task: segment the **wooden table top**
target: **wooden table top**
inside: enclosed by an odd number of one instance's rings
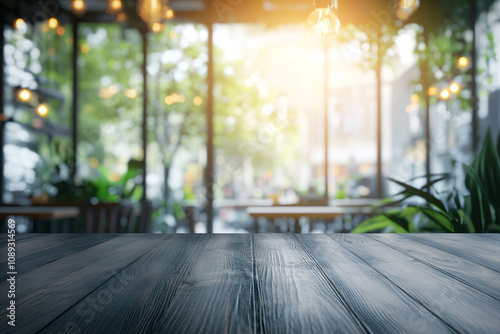
[[[23,216],[35,219],[53,219],[76,218],[80,213],[79,208],[70,206],[64,207],[40,206],[0,206],[0,217],[17,216]]]
[[[29,234],[17,236],[16,317],[16,330],[6,324],[6,298],[2,295],[0,311],[0,332],[33,333],[238,333],[497,333],[500,327],[500,235],[365,235],[259,234],[219,235],[105,235]],[[7,273],[1,271],[0,290],[4,295],[8,290]],[[6,236],[2,235],[0,246],[1,254],[6,254]]]
[[[260,217],[269,218],[283,218],[287,217],[294,218],[306,217],[310,218],[321,219],[333,218],[349,214],[360,214],[358,213],[370,214],[374,212],[375,208],[357,207],[346,207],[324,206],[273,206],[271,207],[250,207],[246,210],[250,216],[256,218]]]

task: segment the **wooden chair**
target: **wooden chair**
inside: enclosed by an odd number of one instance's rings
[[[80,216],[81,220],[77,219],[73,219],[72,225],[70,229],[66,228],[61,230],[66,232],[103,233],[148,233],[150,228],[153,208],[151,203],[147,201],[142,210],[136,210],[133,206],[120,203],[99,203],[95,204],[79,201],[58,201],[44,204],[48,206],[77,206],[80,210]],[[56,230],[56,226],[51,226],[51,232],[61,232]],[[83,225],[78,224],[83,221]]]

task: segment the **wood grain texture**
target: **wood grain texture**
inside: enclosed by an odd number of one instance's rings
[[[145,235],[125,235],[86,249],[86,250],[47,264],[17,277],[16,285],[18,292],[16,296],[17,314],[23,314],[23,321],[16,323],[15,333],[29,333],[36,332],[58,317],[69,308],[124,268],[139,258],[147,251],[164,240],[165,236]],[[6,291],[8,282],[0,282],[0,291]],[[7,311],[5,307],[0,310],[0,317],[5,319]]]
[[[63,242],[64,238],[57,240],[53,240],[53,238],[44,238],[35,240],[26,247],[22,244],[17,247],[16,270],[18,275],[23,275],[32,270],[43,265],[60,259],[91,247],[103,242],[108,241],[118,236],[117,235],[108,237],[109,236],[95,234],[84,238],[83,235],[67,235],[67,241]],[[8,276],[6,272],[0,272],[0,282],[5,280]],[[36,250],[37,245],[41,249],[37,252]]]
[[[34,240],[34,238],[41,238],[44,236],[41,234],[20,234],[20,236],[30,236],[28,237],[23,237],[19,239],[17,234],[14,239],[16,244],[16,252],[18,253],[22,247],[23,251],[26,246],[30,247]],[[5,255],[7,252],[7,234],[3,233],[5,234],[0,234],[0,237],[2,241],[0,244],[0,250],[1,254],[0,261],[1,261],[0,266],[3,266],[7,262],[7,258]],[[38,246],[47,244],[43,242],[38,245]],[[35,245],[34,249],[38,248]],[[49,235],[48,233],[44,235]],[[28,240],[32,238],[33,240]],[[66,242],[68,241],[63,241]]]
[[[500,261],[498,261],[498,255],[500,252],[500,242],[492,239],[469,234],[452,234],[408,234],[407,237],[420,242],[450,253],[500,272]]]
[[[69,243],[75,240],[80,239],[85,239],[85,235],[79,234],[46,234],[27,234],[28,236],[32,236],[35,238],[23,238],[20,241],[16,235],[16,258],[19,260],[24,257],[50,248],[56,247],[63,244]],[[6,251],[7,247],[5,243],[5,247],[0,248],[0,254],[5,254],[2,252]],[[0,258],[0,266],[7,262],[5,258]]]
[[[315,259],[321,268],[367,329],[374,333],[402,333],[406,332],[417,333],[424,332],[431,328],[434,333],[445,333],[454,332],[451,328],[417,302],[404,293],[389,280],[352,253],[334,241],[326,235],[309,235],[303,234],[297,236],[311,257]]]
[[[190,273],[183,282],[174,298],[153,330],[158,333],[252,333],[255,321],[253,305],[252,242],[252,234],[244,235],[213,235],[208,242],[196,260]]]
[[[393,248],[438,270],[487,294],[495,298],[500,301],[500,273],[478,264],[427,245],[405,237],[404,234],[400,235],[376,234],[369,234],[369,236]]]
[[[497,333],[500,326],[499,273],[490,267],[498,266],[498,240],[488,235],[424,235],[298,235],[290,234],[230,235],[37,235],[19,240],[19,252],[24,254],[17,263],[27,269],[16,277],[16,328],[0,323],[0,333],[290,333],[415,333],[424,332]],[[8,282],[0,280],[0,291],[8,291]],[[1,307],[0,317],[6,319],[6,308]]]
[[[500,309],[500,302],[493,298],[460,282],[441,272],[375,240],[365,235],[330,235],[333,239],[356,255],[396,285],[403,291],[414,299],[418,301],[438,317],[444,321],[458,332],[483,333],[497,333],[500,326],[500,319],[497,314]]]
[[[161,320],[169,317],[167,310],[172,300],[208,241],[209,235],[175,235],[167,239],[143,256],[136,262],[125,268],[80,301],[44,329],[41,333],[52,333],[67,332],[70,328],[72,332],[92,333],[151,333]]]
[[[17,242],[21,242],[23,240],[31,238],[38,237],[42,236],[44,234],[27,233],[29,234],[20,234],[16,233],[15,238],[15,239]],[[2,246],[6,244],[7,242],[7,233],[0,233],[0,246]]]
[[[349,307],[344,301],[331,281],[320,271],[316,263],[310,259],[294,235],[290,234],[255,234],[254,239],[256,294],[255,298],[258,324],[257,331],[267,333],[361,333],[366,331]]]
[[[487,234],[477,234],[478,236],[483,237],[489,238],[497,240],[500,240],[500,234],[496,233],[489,233]]]

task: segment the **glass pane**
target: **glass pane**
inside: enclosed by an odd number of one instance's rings
[[[30,200],[44,202],[56,194],[56,190],[51,184],[69,176],[69,164],[71,159],[70,130],[70,94],[72,74],[70,65],[72,42],[65,32],[68,26],[61,26],[57,29],[50,29],[45,22],[36,26],[24,25],[20,30],[5,25],[4,32],[5,75],[4,98],[5,116],[11,121],[5,124],[5,162],[4,171],[5,181],[4,202],[25,203]]]
[[[205,202],[203,176],[206,163],[206,118],[205,111],[206,95],[207,29],[201,25],[187,24],[165,25],[160,32],[148,34],[148,141],[148,174],[147,178],[148,196],[154,203],[156,210],[153,216],[153,232],[188,232],[190,226],[198,232],[205,232],[206,218],[202,211]]]
[[[79,69],[79,108],[78,151],[77,162],[80,182],[98,189],[87,194],[79,194],[85,199],[95,193],[100,201],[116,201],[122,199],[139,200],[142,196],[140,162],[143,156],[141,138],[142,110],[142,76],[141,72],[142,60],[142,37],[136,29],[126,29],[119,24],[85,24],[79,26],[80,39],[78,43],[79,53],[78,65]]]

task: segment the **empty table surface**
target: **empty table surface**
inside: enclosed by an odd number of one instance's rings
[[[498,333],[500,326],[500,237],[496,235],[327,235],[296,234],[180,235],[30,234],[17,237],[16,328],[7,326],[6,294],[8,290],[6,267],[7,252],[6,235],[1,236],[2,269],[0,280],[1,301],[0,314],[0,332],[36,333],[337,333]]]
[[[317,206],[273,206],[271,207],[249,207],[247,211],[251,217],[256,218],[262,217],[271,219],[274,218],[286,218],[284,217],[294,218],[307,217],[313,219],[325,219],[334,218],[348,214],[369,214],[378,211],[374,208],[364,207],[351,208],[345,207]]]
[[[78,207],[62,207],[40,206],[0,206],[0,217],[15,216],[23,216],[35,219],[56,219],[73,218],[78,217],[80,211]]]

